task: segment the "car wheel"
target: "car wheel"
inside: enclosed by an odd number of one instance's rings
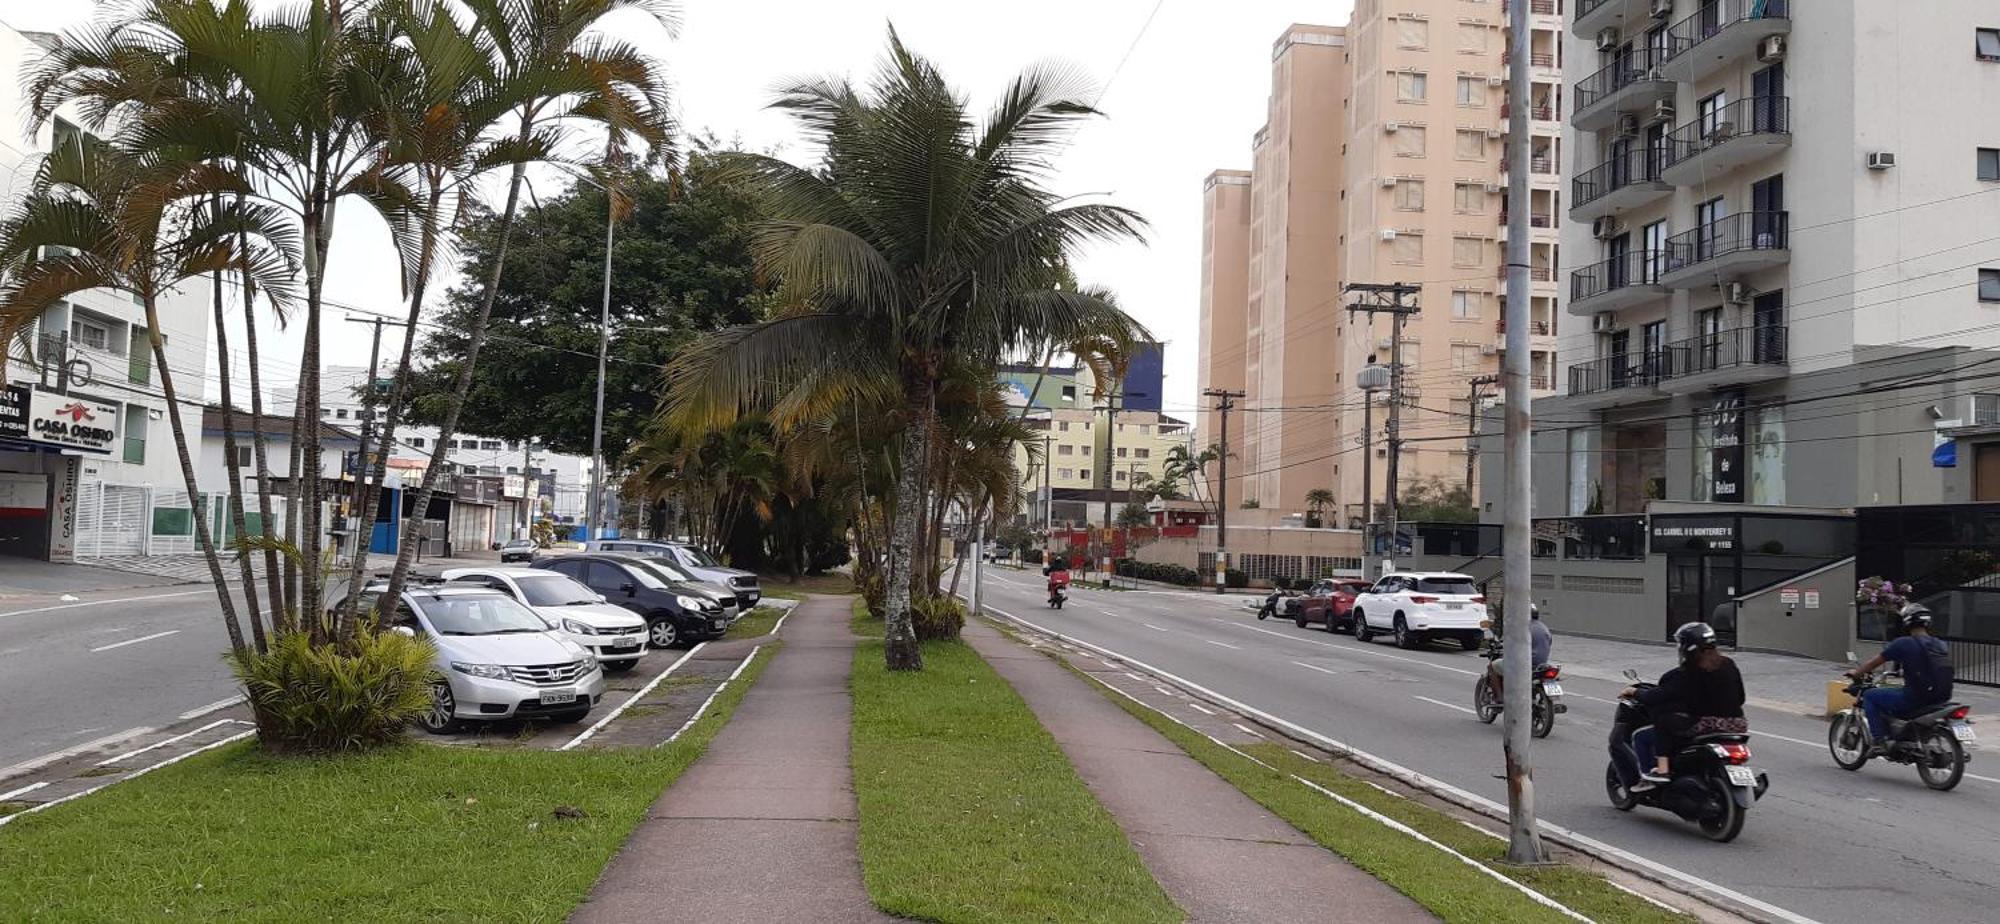
[[[443,678],[434,678],[431,682],[431,707],[419,718],[419,723],[426,732],[436,735],[447,735],[456,732],[461,726],[455,715],[455,700],[448,681]]]
[[[1368,624],[1363,610],[1355,609],[1352,614],[1352,619],[1354,635],[1357,641],[1364,642],[1369,642],[1373,634],[1371,628]]]
[[[679,642],[679,632],[672,616],[663,615],[650,622],[648,630],[649,644],[655,648],[671,648]]]
[[[1295,615],[1295,627],[1302,629],[1308,625],[1308,620],[1306,612],[1302,610]]]
[[[1478,648],[1482,640],[1480,636],[1474,635],[1461,635],[1458,640],[1462,649],[1466,651],[1471,651]]]
[[[1332,634],[1336,633],[1338,629],[1339,620],[1335,617],[1330,609],[1326,611],[1326,618],[1324,622],[1324,629],[1327,633]]]
[[[1408,627],[1406,619],[1403,614],[1398,613],[1394,618],[1392,633],[1396,647],[1407,650],[1417,648],[1417,640],[1415,635]]]
[[[614,662],[602,662],[605,669],[612,672],[623,672],[631,670],[637,663],[637,659],[633,659]]]
[[[586,718],[591,710],[587,707],[559,713],[552,713],[549,718],[552,723],[560,725],[576,724]]]

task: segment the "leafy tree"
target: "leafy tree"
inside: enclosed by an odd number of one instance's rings
[[[1151,525],[1153,517],[1144,504],[1134,502],[1124,505],[1120,510],[1116,520],[1116,526],[1129,529]]]
[[[1416,482],[1403,490],[1398,500],[1397,517],[1400,522],[1445,522],[1460,523],[1477,521],[1478,514],[1463,483],[1447,483],[1441,477],[1433,476]]]
[[[1310,528],[1320,528],[1324,522],[1326,509],[1334,503],[1335,497],[1329,489],[1323,488],[1316,488],[1308,491],[1304,499],[1307,507],[1306,516],[1306,525]]]

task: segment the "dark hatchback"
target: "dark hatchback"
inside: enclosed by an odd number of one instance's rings
[[[562,555],[533,562],[532,568],[549,570],[569,576],[614,603],[641,615],[647,621],[650,646],[660,648],[722,636],[730,622],[728,614],[714,599],[638,554],[600,552]]]

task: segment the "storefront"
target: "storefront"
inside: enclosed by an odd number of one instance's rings
[[[73,559],[76,548],[78,485],[83,459],[109,455],[118,444],[118,408],[101,402],[48,392],[25,385],[9,384],[0,389],[0,555],[63,561]]]

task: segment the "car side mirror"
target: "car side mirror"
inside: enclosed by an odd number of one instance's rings
[[[624,582],[619,587],[619,592],[628,597],[636,595],[636,585],[631,582]]]
[[[415,639],[416,633],[412,627],[401,625],[392,627],[391,631],[395,634],[408,638]]]
[[[603,603],[607,602],[607,597],[601,594],[594,595],[596,603]]]

